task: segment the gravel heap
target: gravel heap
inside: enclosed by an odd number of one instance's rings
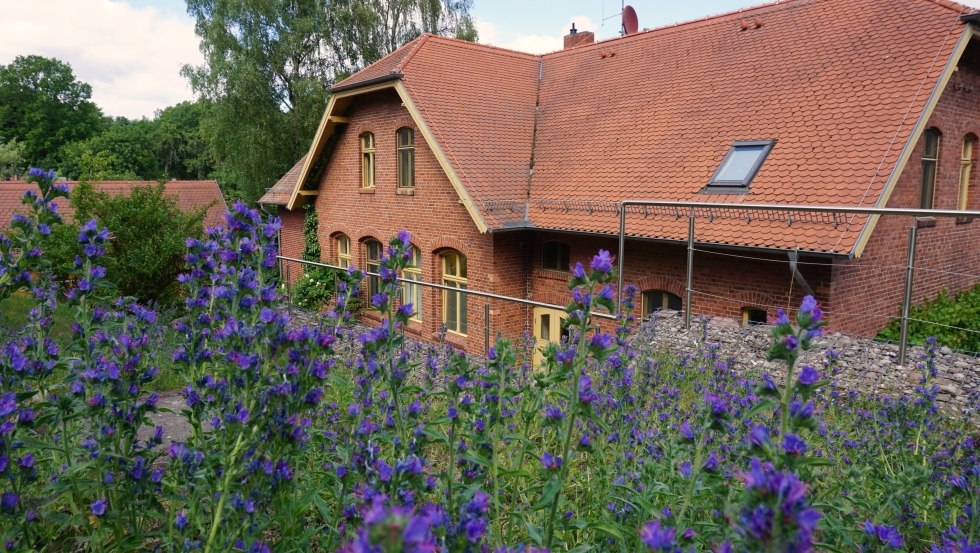
[[[898,365],[898,346],[832,332],[824,335],[815,341],[814,348],[803,355],[799,363],[822,368],[826,350],[835,350],[839,353],[838,362],[839,372],[835,378],[837,385],[872,395],[913,395],[921,377],[919,362],[926,352],[923,346],[908,347],[905,366]],[[661,311],[656,318],[645,324],[639,336],[653,348],[682,355],[695,353],[702,341],[719,346],[719,356],[724,359],[734,358],[735,370],[783,374],[783,363],[766,361],[766,354],[772,342],[772,327],[767,325],[745,326],[734,320],[720,317],[705,318],[692,322],[691,330],[684,330],[683,315],[675,311]],[[980,396],[980,359],[940,347],[935,360],[938,375],[934,382],[940,390],[937,400],[941,406],[951,411],[962,412],[969,407],[975,407]]]
[[[768,372],[774,376],[783,375],[783,363],[766,361],[766,354],[772,342],[772,327],[767,325],[744,326],[738,321],[721,317],[701,318],[693,323],[691,330],[684,330],[682,313],[666,310],[643,325],[635,337],[655,350],[671,352],[679,356],[696,354],[702,342],[718,345],[719,357],[734,360],[734,369],[749,374]],[[815,347],[803,355],[799,363],[822,368],[826,350],[836,350],[839,354],[835,382],[839,387],[856,390],[868,395],[886,395],[890,396],[913,395],[922,373],[918,365],[925,352],[923,346],[909,346],[905,366],[898,365],[898,346],[834,332],[821,336],[815,343]],[[980,400],[980,359],[941,347],[936,356],[937,377],[934,381],[939,387],[938,404],[949,412],[972,411],[974,416]],[[317,313],[289,307],[287,311],[292,319],[290,326],[315,325],[320,317]]]

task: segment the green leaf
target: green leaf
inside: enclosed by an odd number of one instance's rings
[[[538,503],[535,505],[534,510],[538,510],[550,507],[560,489],[561,484],[557,476],[553,476],[544,484],[542,496]]]
[[[748,419],[752,418],[759,413],[764,410],[773,408],[774,404],[771,400],[766,399],[757,403],[743,415],[743,418]]]
[[[621,541],[625,541],[623,531],[620,525],[610,522],[592,522],[588,524],[588,528],[594,530],[599,534]]]

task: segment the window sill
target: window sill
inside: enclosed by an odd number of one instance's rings
[[[371,188],[361,188],[359,191],[360,194],[375,194],[377,190],[373,187],[369,187]]]
[[[962,224],[969,224],[973,221],[974,217],[959,217],[955,218],[955,224],[959,225]]]
[[[539,276],[546,279],[566,281],[569,280],[571,273],[566,271],[561,271],[554,269],[550,269],[540,268],[538,272]]]
[[[936,226],[936,217],[916,217],[915,223],[917,228],[931,228]]]
[[[397,188],[396,190],[396,194],[399,195],[410,196],[414,196],[415,194],[415,188]]]

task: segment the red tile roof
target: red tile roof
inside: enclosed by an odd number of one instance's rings
[[[263,204],[280,205],[285,205],[289,200],[307,156],[304,155],[289,171],[280,178],[278,182],[268,189],[264,195],[260,198],[259,203]]]
[[[204,222],[205,227],[217,226],[224,222],[224,215],[227,211],[227,205],[216,181],[212,180],[202,180],[198,181],[165,181],[166,194],[175,198],[180,208],[185,212],[207,206]],[[23,213],[24,209],[21,199],[26,190],[38,190],[35,184],[22,181],[0,181],[0,231],[6,230],[13,214],[18,212]],[[156,181],[105,181],[92,183],[95,189],[112,195],[121,194],[129,194],[134,187],[157,185]],[[63,199],[57,199],[58,210],[67,220],[71,219],[73,211],[70,205]],[[66,182],[71,190],[76,186],[77,182]]]
[[[790,0],[539,56],[426,35],[337,85],[347,88],[397,74],[454,170],[491,228],[524,225],[542,228],[605,233],[617,232],[616,202],[627,199],[864,206],[876,205],[966,26],[958,18],[970,9],[944,0]],[[838,253],[852,252],[865,221],[795,223],[754,221],[746,226],[742,216],[699,223],[698,238],[739,245],[806,249]],[[746,194],[704,194],[702,190],[735,140],[777,140]],[[629,218],[629,235],[678,240],[686,236],[686,221],[651,215]]]

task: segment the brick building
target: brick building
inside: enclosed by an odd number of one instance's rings
[[[568,266],[604,247],[617,254],[618,202],[625,200],[711,201],[732,204],[732,210],[697,212],[692,311],[760,322],[779,308],[797,305],[809,288],[825,306],[832,329],[871,335],[899,312],[909,227],[919,228],[915,301],[974,285],[980,272],[980,223],[964,219],[814,215],[746,211],[739,203],[980,209],[973,162],[980,128],[980,15],[947,0],[792,0],[597,42],[588,32],[570,32],[561,51],[538,56],[426,34],[336,85],[308,154],[263,197],[262,203],[281,205],[283,254],[299,258],[305,205],[316,209],[324,261],[370,268],[381,244],[401,228],[411,231],[417,252],[416,279],[564,305]],[[629,210],[624,279],[643,290],[643,312],[682,306],[685,287],[687,217],[671,209]],[[481,300],[410,286],[407,295],[422,308],[410,331],[426,339],[448,324],[449,340],[480,352],[485,328]],[[490,331],[514,335],[529,329],[540,338],[557,338],[560,313],[496,301],[491,306]]]

